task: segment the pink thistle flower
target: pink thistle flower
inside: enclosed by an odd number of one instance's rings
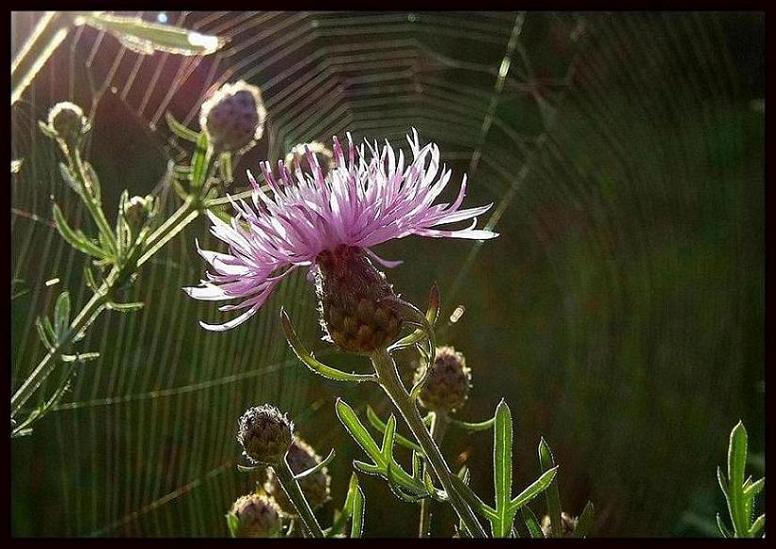
[[[310,172],[298,168],[292,175],[282,161],[278,162],[278,176],[274,175],[268,162],[261,163],[261,168],[270,192],[265,192],[248,172],[254,190],[251,202],[231,200],[236,214],[229,225],[208,211],[212,224],[211,233],[229,245],[229,253],[201,250],[197,242],[198,253],[213,267],[198,287],[183,288],[191,298],[213,301],[242,300],[238,303],[221,306],[220,311],[246,310],[230,321],[217,325],[200,322],[203,329],[225,331],[242,324],[258,311],[285,277],[298,267],[307,267],[314,273],[320,253],[344,246],[363,249],[368,255],[386,267],[394,267],[402,262],[381,260],[371,249],[384,242],[412,235],[439,238],[490,239],[499,235],[488,230],[475,229],[477,217],[490,209],[493,204],[460,210],[466,191],[465,175],[456,198],[452,203],[433,204],[450,180],[451,170],[439,165],[440,151],[433,142],[420,147],[417,132],[413,129],[412,138],[408,137],[414,159],[406,165],[403,150],[396,153],[387,141],[381,150],[367,143],[370,155],[366,155],[363,145],[357,149],[350,135],[347,159],[337,139],[333,137],[335,164],[326,176],[309,148],[306,152]],[[438,227],[472,219],[468,227],[456,230]]]

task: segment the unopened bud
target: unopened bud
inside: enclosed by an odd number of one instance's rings
[[[307,154],[308,149],[313,157],[313,161],[317,163],[321,170],[324,179],[334,164],[334,156],[332,151],[320,142],[314,141],[309,143],[301,143],[294,146],[285,158],[285,164],[288,170],[293,174],[299,169],[306,173],[314,173],[314,168],[310,163]]]
[[[222,87],[203,103],[200,114],[200,125],[206,133],[210,143],[216,150],[228,152],[235,152],[249,145],[254,141],[260,139],[262,135],[266,112],[262,99],[260,89],[243,81],[231,84],[226,84]]]
[[[396,339],[402,324],[401,318],[389,302],[397,298],[392,287],[387,281],[383,273],[377,269],[362,248],[341,245],[333,250],[325,250],[317,256],[316,288],[321,314],[321,324],[328,338],[344,351],[361,354],[368,354],[385,347]]]
[[[48,130],[61,140],[69,147],[73,147],[78,144],[82,136],[88,128],[88,121],[85,117],[82,108],[75,104],[70,102],[60,102],[52,107],[48,115]]]
[[[282,522],[278,505],[271,497],[257,494],[250,494],[238,498],[234,503],[230,512],[236,519],[236,529],[234,533],[236,537],[261,538],[267,538],[278,537],[282,529]]]
[[[237,439],[242,446],[245,454],[252,462],[274,465],[280,464],[292,441],[294,427],[292,422],[274,406],[265,404],[260,406],[248,409],[240,418]]]
[[[471,381],[471,370],[467,367],[464,355],[448,345],[436,349],[435,359],[429,367],[428,376],[419,394],[419,401],[427,409],[436,411],[453,412],[461,408],[467,399]],[[417,382],[422,373],[419,369],[415,374]]]
[[[578,521],[578,517],[572,517],[563,511],[561,514],[561,537],[570,537],[575,531]],[[552,536],[552,527],[550,517],[546,515],[542,518],[541,525],[541,529],[546,538]]]
[[[301,490],[313,510],[320,508],[330,499],[330,488],[331,478],[326,467],[310,475],[304,477],[298,481]],[[286,461],[294,474],[299,474],[319,464],[321,459],[311,446],[302,439],[296,436],[286,455]],[[290,515],[294,514],[294,507],[289,501],[281,488],[273,471],[269,468],[267,480],[264,485],[265,491],[274,497],[284,512]]]

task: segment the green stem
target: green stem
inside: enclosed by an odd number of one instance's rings
[[[82,161],[79,150],[76,148],[72,151],[65,147],[70,165],[72,170],[78,179],[82,190],[82,199],[96,224],[98,229],[110,246],[113,254],[117,254],[117,245],[115,236],[105,216],[100,203],[97,199],[94,187],[94,183],[87,174]]]
[[[447,494],[450,502],[471,536],[483,538],[487,535],[470,507],[456,491],[450,479],[452,474],[443,457],[436,443],[427,429],[415,403],[400,380],[394,360],[385,349],[374,352],[371,356],[372,362],[378,378],[378,382],[400,412],[407,425],[421,447],[432,470]]]
[[[314,538],[323,538],[324,534],[311,508],[294,477],[294,475],[284,458],[281,464],[273,468],[275,471],[282,489],[294,507],[309,535]]]
[[[429,429],[430,434],[437,445],[441,447],[441,445],[449,423],[449,419],[445,411],[432,412],[432,420]],[[420,501],[419,538],[429,537],[430,533],[430,525],[431,515],[430,510],[431,498],[425,498]],[[426,466],[424,462],[423,468],[425,472]]]
[[[72,322],[69,330],[55,348],[46,354],[33,372],[29,375],[21,386],[11,398],[11,417],[14,418],[22,407],[53,371],[57,365],[57,360],[77,335],[88,327],[96,318],[107,303],[109,291],[119,276],[119,270],[114,268],[109,274],[99,292],[95,293]]]
[[[106,278],[99,291],[92,296],[73,321],[69,330],[53,350],[49,351],[13,395],[11,401],[11,419],[15,418],[21,409],[57,366],[57,359],[72,342],[76,335],[84,331],[97,317],[109,301],[111,292],[117,284],[126,280],[128,274],[123,267],[114,266]],[[178,210],[149,236],[145,243],[145,250],[134,266],[136,270],[147,261],[186,226],[197,217],[205,202],[200,197],[189,197]],[[107,224],[101,209],[94,199],[93,188],[89,182],[77,151],[74,155],[67,154],[68,158],[82,185],[84,200],[99,227],[101,223],[100,218]],[[113,239],[113,234],[107,226],[99,228],[106,231]],[[205,186],[201,191],[202,196],[206,196],[209,189]],[[212,163],[205,167],[208,174],[212,167]]]
[[[12,107],[19,99],[36,75],[53,53],[66,37],[72,22],[71,16],[61,12],[47,12],[37,24],[30,37],[19,52],[13,61],[11,69],[11,78],[12,84],[11,103]]]

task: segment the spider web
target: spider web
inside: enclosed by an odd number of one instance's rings
[[[264,138],[236,167],[238,189],[259,159],[278,160],[296,143],[345,134],[400,144],[411,126],[438,145],[455,174],[468,173],[471,203],[495,202],[484,225],[503,234],[488,244],[415,240],[388,243],[384,255],[408,260],[390,275],[394,284],[419,305],[433,280],[439,283],[448,316],[459,303],[468,310],[463,321],[442,326],[444,336],[478,361],[469,417],[487,415],[502,394],[513,403],[520,433],[516,460],[535,472],[533,442],[543,433],[551,441],[565,472],[560,487],[576,510],[589,494],[599,509],[601,534],[663,535],[699,487],[715,489],[709,472],[722,459],[726,433],[739,416],[762,422],[761,402],[752,402],[753,385],[762,378],[762,216],[758,199],[762,190],[761,50],[729,47],[741,28],[762,32],[758,16],[710,14],[391,13],[198,13],[165,13],[170,23],[229,38],[226,48],[205,58],[137,54],[103,33],[83,26],[72,32],[13,111],[13,157],[25,160],[12,188],[13,325],[12,387],[16,387],[44,352],[33,329],[35,316],[50,312],[59,290],[70,289],[75,308],[88,299],[82,279],[83,258],[65,245],[52,226],[50,196],[70,219],[86,222],[85,212],[60,179],[54,149],[36,128],[55,101],[70,99],[90,110],[95,126],[87,151],[103,182],[104,205],[112,209],[121,191],[159,194],[168,213],[178,206],[167,177],[169,162],[184,159],[186,145],[173,139],[163,122],[166,111],[193,128],[204,96],[225,82],[240,79],[260,85],[269,116]],[[318,340],[313,292],[302,274],[286,282],[258,316],[226,335],[202,332],[196,321],[218,319],[214,306],[186,298],[179,288],[197,282],[204,267],[193,247],[194,238],[213,249],[205,220],[197,220],[147,265],[126,298],[147,303],[139,314],[104,313],[88,332],[82,349],[100,351],[101,359],[80,369],[65,400],[28,437],[12,442],[13,525],[16,535],[169,536],[225,536],[224,514],[234,499],[250,489],[252,480],[234,471],[239,452],[233,436],[237,418],[246,407],[268,400],[289,412],[321,454],[335,446],[334,502],[341,503],[355,450],[344,439],[331,409],[337,395],[363,404],[375,395],[314,380],[287,349],[275,312],[284,303],[306,342]],[[477,490],[487,495],[490,468],[487,450],[471,456]],[[13,15],[12,45],[18,49],[40,13]],[[377,482],[367,485],[367,505],[392,496]],[[367,513],[367,532],[386,529]],[[683,482],[653,482],[656,471]],[[317,344],[319,358],[332,352]],[[155,21],[158,11],[138,14]]]

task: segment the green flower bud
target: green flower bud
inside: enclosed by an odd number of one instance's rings
[[[321,252],[317,258],[316,289],[321,315],[321,323],[327,338],[344,351],[360,354],[369,354],[392,343],[399,334],[402,322],[397,312],[389,304],[389,300],[397,298],[392,287],[387,281],[384,274],[375,267],[363,248],[341,245],[334,249]]]
[[[89,125],[80,106],[70,102],[60,102],[52,107],[48,115],[48,130],[56,137],[61,140],[69,147],[73,147],[78,144],[82,136],[88,129]]]
[[[269,538],[278,537],[282,529],[282,521],[280,515],[280,509],[272,498],[264,495],[250,494],[238,498],[234,503],[230,512],[237,520],[236,537],[259,538]]]
[[[467,367],[464,355],[448,345],[436,349],[436,355],[424,384],[419,395],[419,401],[427,409],[435,411],[453,412],[461,408],[467,399],[471,381],[471,370]],[[419,380],[422,373],[419,368],[415,375],[415,382]]]
[[[265,404],[260,406],[248,409],[241,417],[239,421],[239,431],[237,437],[238,442],[242,445],[245,454],[253,463],[264,463],[272,465],[277,465],[281,463],[293,440],[293,423],[274,406]]]
[[[316,510],[323,506],[330,498],[330,488],[331,478],[326,467],[297,481],[301,489],[312,509]],[[299,474],[315,466],[321,462],[321,458],[310,445],[296,435],[286,455],[286,460],[294,474]],[[267,493],[272,495],[286,514],[294,515],[293,506],[289,501],[281,488],[273,471],[269,468],[267,480],[264,485],[264,489]]]
[[[217,151],[235,152],[249,145],[262,137],[266,111],[262,99],[260,89],[243,81],[232,84],[226,84],[222,87],[203,103],[200,114],[200,125],[207,134],[210,143]]]
[[[573,517],[562,511],[561,516],[562,529],[561,537],[570,537],[574,532],[577,526],[578,521],[578,517]],[[542,518],[541,525],[541,529],[546,538],[552,536],[552,527],[550,517],[546,515]]]
[[[300,143],[294,146],[285,158],[285,164],[287,169],[293,174],[299,169],[306,173],[313,173],[313,166],[310,165],[306,154],[306,148],[308,148],[317,162],[325,179],[334,164],[334,156],[332,151],[320,142],[314,141],[309,143]]]

